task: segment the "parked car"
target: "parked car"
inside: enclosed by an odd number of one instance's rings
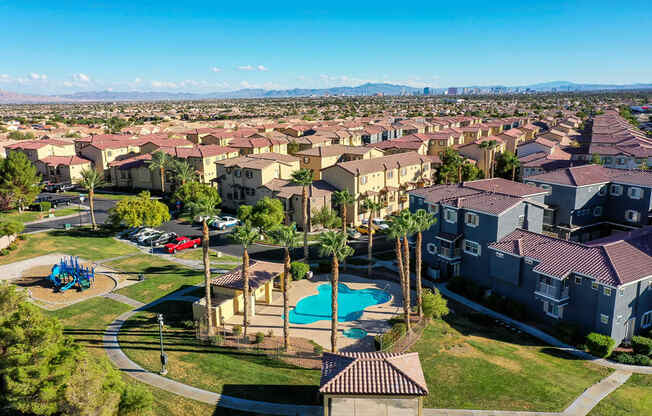
[[[213,228],[217,228],[219,230],[224,230],[228,228],[240,225],[240,221],[236,218],[231,216],[224,216],[218,221],[216,221],[211,224]]]
[[[49,183],[45,185],[44,190],[48,192],[60,192],[67,191],[71,190],[75,188],[75,185],[71,183],[67,182],[63,182],[59,183]]]
[[[361,233],[356,230],[352,228],[347,228],[347,234],[349,239],[358,239],[361,237]]]
[[[198,247],[201,243],[200,238],[191,239],[187,237],[183,236],[181,237],[177,237],[174,241],[169,243],[164,246],[167,252],[173,254],[178,251],[183,250],[189,248],[194,248]]]
[[[158,238],[164,234],[166,233],[162,231],[157,231],[143,238],[139,243],[143,245],[150,245],[150,242]]]
[[[159,247],[164,245],[173,241],[177,238],[177,234],[172,232],[168,232],[170,233],[163,233],[156,237],[151,239],[148,243],[155,247]]]
[[[147,239],[151,237],[156,236],[162,232],[159,231],[154,229],[150,229],[138,235],[137,239],[136,237],[136,242],[140,244],[143,244]]]
[[[358,225],[357,230],[358,232],[365,235],[369,234],[369,229],[368,225],[363,224],[359,226]],[[377,225],[372,224],[372,228],[371,228],[374,234],[380,231],[380,227],[376,226]]]
[[[389,225],[387,221],[381,218],[373,218],[372,221],[373,224],[378,227],[379,230],[384,230],[382,231],[389,229]],[[362,222],[363,226],[368,224],[368,219],[363,219]]]
[[[137,232],[130,235],[129,239],[132,241],[138,241],[139,238],[147,234],[149,234],[156,230],[153,230],[155,229],[145,227]]]
[[[124,231],[123,231],[117,235],[121,238],[128,239],[133,235],[144,229],[146,227],[139,226],[141,227],[131,227]]]

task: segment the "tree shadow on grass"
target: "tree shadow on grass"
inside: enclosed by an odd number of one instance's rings
[[[444,319],[451,327],[467,337],[472,336],[476,336],[523,346],[546,346],[541,341],[523,332],[519,334],[518,332],[508,328],[487,315],[476,313],[457,313],[448,315]]]
[[[222,388],[222,394],[229,396],[252,400],[273,402],[278,403],[304,405],[320,405],[320,396],[317,385],[275,385],[228,384],[224,384]],[[219,403],[215,415],[225,413],[220,413]]]

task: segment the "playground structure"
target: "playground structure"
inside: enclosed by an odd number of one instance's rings
[[[71,256],[67,258],[63,258],[56,264],[52,267],[49,279],[53,285],[56,292],[64,292],[69,289],[75,287],[80,291],[90,288],[94,284],[95,278],[95,268],[87,267],[80,265],[78,257]]]

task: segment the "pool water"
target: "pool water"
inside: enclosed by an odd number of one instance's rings
[[[388,292],[378,289],[371,288],[356,290],[350,288],[344,284],[338,283],[338,321],[343,322],[356,320],[361,317],[365,308],[371,306],[388,302],[392,298]],[[294,309],[290,311],[289,317],[289,321],[294,324],[307,324],[322,320],[332,320],[332,314],[331,305],[332,287],[330,283],[326,283],[317,287],[318,294],[306,297],[300,300]]]
[[[367,331],[361,328],[350,328],[343,331],[343,335],[349,338],[356,339],[361,339],[367,336]]]

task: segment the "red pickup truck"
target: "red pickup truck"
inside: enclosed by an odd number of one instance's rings
[[[201,243],[200,238],[191,239],[187,237],[179,237],[173,242],[169,243],[164,246],[168,253],[176,253],[176,252],[190,247],[194,248],[198,247]]]

